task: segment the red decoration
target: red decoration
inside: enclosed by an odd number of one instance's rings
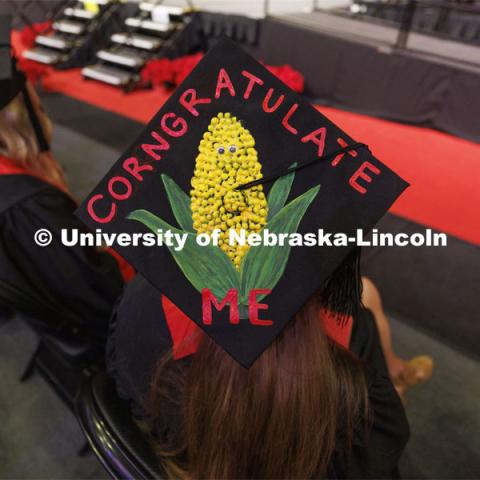
[[[46,65],[27,59],[21,56],[17,61],[17,68],[23,72],[31,83],[33,84],[49,73],[50,67]]]
[[[35,40],[38,34],[42,34],[48,31],[51,27],[51,21],[45,21],[47,22],[33,24],[30,26],[26,26],[20,31],[20,35],[21,41],[24,47],[28,49],[33,47],[35,44]]]
[[[301,94],[304,90],[304,78],[302,74],[298,71],[291,67],[291,66],[287,64],[282,66],[266,66],[267,69],[294,91]]]
[[[203,57],[203,53],[198,53],[176,58],[172,60],[165,58],[152,60],[148,62],[141,72],[141,76],[142,84],[146,85],[149,84],[155,86],[165,85],[178,86],[191,72]],[[289,65],[283,65],[281,66],[266,66],[267,69],[293,90],[298,93],[304,92],[304,78],[302,74]],[[250,80],[249,88],[245,94],[247,99],[255,82],[259,84],[259,79],[248,77]],[[226,83],[221,85],[225,88],[229,88],[227,79],[223,79]]]
[[[184,80],[200,61],[203,57],[203,53],[197,53],[192,55],[188,55],[171,60],[171,67],[173,82],[175,86],[180,84]]]
[[[12,45],[14,45],[15,56],[17,57],[17,68],[23,72],[31,83],[35,83],[48,73],[50,71],[50,67],[25,58],[20,55],[24,50],[32,48],[35,44],[36,35],[43,34],[51,28],[51,21],[40,23],[36,23],[31,26],[24,27],[19,33],[20,41],[15,45],[13,34]]]
[[[161,86],[161,85],[173,83],[172,73],[171,68],[171,60],[165,58],[160,59],[156,59],[148,62],[141,72],[141,80],[142,84],[146,85],[150,84],[153,86]]]

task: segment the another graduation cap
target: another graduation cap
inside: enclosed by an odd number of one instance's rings
[[[17,69],[17,64],[16,60],[11,53],[10,37],[11,31],[11,15],[0,15],[0,110],[7,106],[18,94],[22,93],[32,127],[36,136],[40,151],[45,151],[49,150],[49,145],[37,116],[26,87],[26,78],[24,74]]]
[[[249,367],[269,345],[307,300],[321,287],[324,306],[337,313],[350,314],[359,302],[358,254],[354,246],[307,246],[229,245],[229,229],[248,233],[301,234],[311,233],[315,239],[319,229],[334,233],[341,232],[353,237],[358,229],[370,230],[408,184],[373,156],[365,145],[356,142],[232,42],[226,39],[218,42],[168,100],[137,139],[80,207],[78,214],[90,228],[109,233],[171,232],[187,234],[185,248],[136,246],[118,247],[119,252],[142,274],[243,366]],[[221,231],[219,246],[199,246],[198,237],[216,229]]]

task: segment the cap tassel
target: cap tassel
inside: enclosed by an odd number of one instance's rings
[[[236,189],[240,191],[262,184],[270,183],[276,179],[294,172],[316,164],[320,161],[324,161],[333,159],[338,155],[362,148],[365,148],[370,151],[367,144],[357,142],[347,146],[309,161],[291,166],[287,169],[283,168],[269,175],[265,175],[261,178],[238,186]]]
[[[336,317],[336,321],[340,326],[344,326],[347,322],[349,317],[357,315],[361,304],[361,299],[362,285],[360,269],[361,247],[355,247],[344,260],[340,266],[328,277],[323,286],[320,296],[320,300],[322,307],[333,313]]]

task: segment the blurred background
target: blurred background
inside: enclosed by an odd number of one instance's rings
[[[432,380],[408,393],[406,408],[411,427],[411,440],[400,463],[403,478],[480,478],[480,387],[479,380],[480,302],[480,0],[404,0],[238,0],[146,1],[82,0],[0,0],[0,12],[13,15],[12,43],[21,67],[35,86],[54,125],[53,154],[63,167],[74,196],[80,202],[98,182],[219,36],[231,37],[355,139],[368,144],[375,155],[412,184],[377,226],[382,231],[411,233],[429,228],[448,234],[448,247],[368,248],[363,254],[363,273],[373,279],[381,293],[391,322],[396,350],[406,358],[425,352],[434,358],[435,368]],[[82,448],[85,441],[71,408],[71,398],[57,385],[52,388],[41,369],[19,381],[38,348],[39,338],[18,315],[0,324],[0,478],[107,478],[107,474],[93,454]]]

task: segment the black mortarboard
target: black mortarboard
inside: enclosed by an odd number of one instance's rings
[[[226,241],[226,233],[221,233],[221,245],[204,247],[197,245],[199,233],[244,228],[247,233],[302,234],[297,239],[316,241],[318,230],[341,232],[353,237],[359,227],[368,232],[407,186],[406,182],[373,156],[365,145],[356,142],[231,41],[223,38],[203,59],[158,112],[142,133],[80,207],[78,214],[90,228],[107,233],[143,233],[169,229],[174,233],[189,232],[183,250],[162,246],[129,246],[116,248],[142,274],[242,365],[248,367],[273,340],[308,299],[322,286],[325,306],[341,313],[349,313],[349,305],[358,301],[358,272],[358,256],[353,246],[231,246]]]
[[[36,136],[40,151],[44,151],[49,150],[49,145],[47,141],[41,125],[31,101],[26,84],[26,78],[24,74],[17,69],[17,64],[16,60],[11,53],[10,37],[11,31],[11,16],[7,15],[0,15],[0,110],[9,104],[18,94],[22,93],[32,127]]]

